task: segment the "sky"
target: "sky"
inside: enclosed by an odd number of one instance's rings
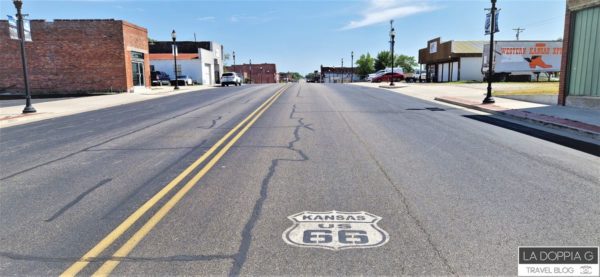
[[[171,1],[163,0],[146,1],[136,0],[23,0],[23,13],[28,14],[30,19],[116,19],[125,20],[148,29],[149,37],[158,40],[170,40],[171,31],[176,29],[178,40],[194,40],[194,32],[198,41],[215,41],[223,45],[225,53],[236,52],[236,63],[272,63],[276,63],[279,72],[293,71],[305,74],[319,69],[320,65],[329,66],[340,66],[342,58],[345,66],[350,66],[351,54],[354,50],[354,62],[361,54],[370,53],[373,57],[380,51],[389,49],[389,20],[393,18],[396,31],[396,53],[418,57],[418,49],[426,47],[428,40],[439,37],[443,40],[490,40],[484,33],[485,9],[490,7],[490,1],[478,0],[463,1],[452,0],[245,0],[228,1],[204,0]],[[520,40],[553,40],[563,37],[565,6],[565,0],[497,0],[497,7],[501,9],[499,20],[500,32],[495,35],[498,40],[511,40],[515,38],[514,28],[520,27],[526,30],[520,34]],[[15,14],[11,0],[0,0],[0,15]],[[227,63],[233,63],[231,58]]]

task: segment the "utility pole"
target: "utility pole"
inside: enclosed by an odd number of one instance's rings
[[[525,30],[526,29],[522,28],[518,27],[518,28],[512,30],[516,31],[516,39],[518,42],[519,38],[519,34]]]

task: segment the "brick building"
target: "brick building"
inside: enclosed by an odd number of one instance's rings
[[[147,30],[125,21],[110,19],[106,20],[56,20],[52,21],[32,20],[31,25],[32,42],[26,42],[26,49],[30,87],[33,95],[48,94],[71,94],[95,92],[123,92],[144,89],[150,85]],[[10,39],[7,20],[0,20],[0,68],[0,93],[23,93],[24,89],[20,54],[19,41]]]
[[[600,30],[600,0],[568,0],[566,9],[561,68],[561,75],[559,88],[558,105],[565,105],[596,108],[600,108]]]
[[[260,64],[244,64],[226,67],[227,72],[236,72],[243,78],[245,83],[248,83],[249,81],[254,84],[275,83],[279,83],[279,75],[277,72],[275,64],[267,63]]]

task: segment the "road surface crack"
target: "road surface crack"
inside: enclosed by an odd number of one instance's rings
[[[197,128],[206,129],[212,129],[221,118],[222,120],[222,116],[220,114],[217,118],[213,119],[212,120],[211,124],[207,127],[203,127],[201,126]]]
[[[294,117],[296,110],[296,105],[294,104],[289,117],[291,119],[295,119],[298,123],[295,128],[293,134],[294,138],[290,141],[288,143],[287,149],[298,154],[300,158],[298,159],[287,159],[281,158],[273,159],[267,173],[261,182],[260,196],[256,201],[251,216],[245,225],[242,231],[242,240],[238,252],[234,257],[234,262],[228,276],[238,276],[243,266],[246,261],[252,240],[252,233],[255,226],[260,217],[264,203],[267,198],[269,185],[271,180],[275,173],[280,162],[304,162],[309,160],[309,158],[302,150],[295,147],[295,144],[301,140],[300,133],[300,129],[305,128],[313,131],[308,125],[303,122],[304,118],[300,117]]]

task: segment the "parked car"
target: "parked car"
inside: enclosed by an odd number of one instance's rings
[[[385,71],[387,70],[384,69],[380,70],[374,73],[370,74],[369,73],[366,79],[368,81],[372,81],[373,79],[374,78],[383,74],[387,72]]]
[[[395,72],[393,73],[390,72],[376,77],[372,79],[372,82],[378,83],[379,82],[388,82],[392,80],[392,77],[394,81],[400,81],[404,80],[404,74]]]
[[[160,71],[152,71],[151,74],[151,81],[152,85],[169,85],[170,83],[170,77],[167,73]]]
[[[406,73],[405,76],[405,81],[408,82],[425,82],[426,80],[426,71],[422,71],[419,69],[415,69],[413,73]]]
[[[178,85],[182,85],[186,86],[189,85],[193,85],[194,83],[194,81],[189,76],[185,75],[180,75],[182,76],[177,76]],[[177,80],[173,79],[171,80],[171,84],[173,84],[174,85],[176,81]]]
[[[373,79],[386,73],[388,73],[392,72],[392,68],[386,68],[373,73],[368,75],[366,79],[368,81],[373,81]],[[393,69],[393,72],[396,73],[404,74],[403,71],[403,69],[399,67]]]
[[[221,78],[221,86],[227,86],[231,85],[240,86],[242,83],[242,81],[238,74],[234,72],[226,72],[228,73],[224,73]]]

